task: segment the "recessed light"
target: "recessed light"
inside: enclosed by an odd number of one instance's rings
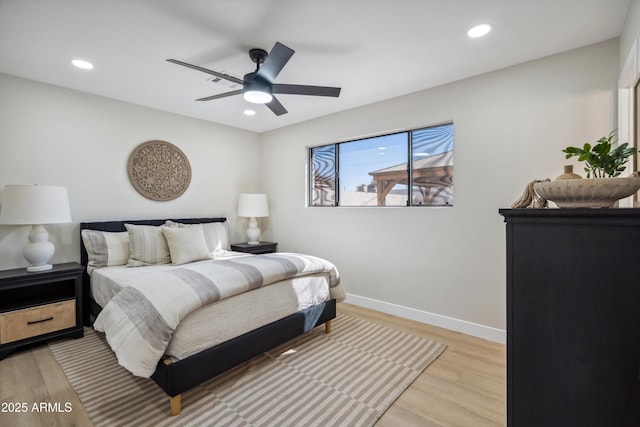
[[[247,109],[242,112],[247,116],[253,116],[257,113],[253,110]]]
[[[492,27],[490,24],[480,24],[469,29],[467,33],[469,37],[474,38],[482,37],[483,36],[487,34],[491,31]]]
[[[77,67],[82,69],[89,70],[94,68],[93,64],[87,61],[80,59],[75,59],[71,61],[72,64]]]

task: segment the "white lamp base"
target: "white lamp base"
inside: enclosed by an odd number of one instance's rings
[[[32,265],[26,268],[28,272],[46,271],[47,270],[52,269],[52,265],[48,263],[55,253],[55,247],[52,243],[48,241],[48,233],[42,225],[33,225],[28,237],[30,242],[26,244],[23,249],[23,254],[26,260]]]
[[[35,266],[31,266],[26,268],[27,272],[36,272],[49,270],[53,268],[53,265],[51,264],[43,264],[45,265]]]
[[[248,244],[258,244],[259,242],[260,235],[261,231],[260,229],[257,225],[257,221],[255,217],[251,217],[249,221],[249,226],[246,232],[248,239]]]

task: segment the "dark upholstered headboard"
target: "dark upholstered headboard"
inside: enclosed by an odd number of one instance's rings
[[[111,232],[119,232],[126,231],[125,224],[146,225],[150,225],[159,226],[164,224],[168,220],[188,224],[219,222],[224,222],[227,218],[187,218],[185,219],[162,219],[140,220],[107,221],[99,222],[84,222],[80,223],[80,232],[84,229],[88,229]],[[86,266],[88,262],[88,255],[81,237],[80,239],[81,255],[80,259],[83,266]]]

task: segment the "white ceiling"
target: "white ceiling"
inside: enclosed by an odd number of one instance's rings
[[[619,36],[631,0],[184,0],[0,0],[0,72],[61,86],[236,127],[261,132],[447,83]],[[277,117],[264,106],[249,104],[239,96],[205,102],[194,102],[198,98],[228,91],[228,87],[208,81],[209,75],[166,62],[169,57],[241,77],[255,68],[248,56],[248,49],[257,47],[270,51],[277,40],[297,51],[276,79],[277,83],[301,84],[343,87],[339,98],[281,95],[277,96],[290,113]],[[493,32],[481,39],[469,39],[465,33],[471,26],[487,22],[493,24]],[[94,70],[84,71],[71,66],[69,60],[81,57],[94,63]],[[241,113],[252,106],[257,114],[250,118]]]

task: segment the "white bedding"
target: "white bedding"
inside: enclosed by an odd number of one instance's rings
[[[139,332],[130,336],[124,335],[123,322],[132,322],[133,318],[122,317],[117,308],[106,317],[104,311],[93,326],[98,330],[106,330],[107,339],[118,356],[120,363],[136,375],[149,376],[153,371],[158,358],[163,353],[180,360],[217,344],[298,311],[332,298],[343,299],[344,294],[334,269],[326,270],[332,266],[321,259],[295,254],[278,254],[264,260],[272,269],[284,261],[291,269],[293,260],[303,261],[304,269],[292,277],[283,277],[268,286],[255,288],[249,292],[243,291],[202,306],[184,317],[179,323],[173,320],[173,315],[164,319],[170,319],[168,335],[162,348],[151,344],[150,336],[138,334],[144,330],[132,324],[124,329]],[[164,288],[166,293],[174,287],[168,282],[162,283],[165,278],[175,273],[166,270],[177,268],[204,271],[215,266],[203,264],[216,261],[201,261],[182,266],[162,265],[132,268],[123,266],[102,268],[94,271],[91,277],[91,292],[97,303],[104,307],[118,307],[108,303],[117,294],[120,299],[123,290],[134,287],[138,293],[140,278],[152,292],[149,296],[155,300],[154,289]],[[234,259],[230,273],[237,275],[236,271],[244,271],[246,263],[255,264],[252,259]],[[245,257],[254,255],[228,253],[225,262],[240,256]],[[175,291],[171,301],[175,301],[183,293]],[[119,316],[117,322],[109,326],[114,315]],[[218,277],[216,287],[224,285]],[[159,324],[155,322],[147,324],[154,328]],[[275,264],[267,259],[278,260]],[[277,276],[281,273],[272,270]],[[173,321],[177,326],[170,327]]]
[[[174,359],[182,359],[218,344],[299,311],[330,299],[328,279],[326,274],[320,274],[286,280],[272,285],[267,288],[261,288],[232,297],[206,306],[191,313],[178,325],[166,350],[166,355]]]
[[[316,274],[282,281],[267,288],[261,288],[204,306],[185,317],[175,330],[165,354],[175,360],[180,360],[235,337],[299,311],[330,299],[328,274]],[[121,266],[95,270],[91,278],[91,292],[97,303],[103,306],[124,286],[117,281],[119,277],[131,272],[131,267]],[[163,265],[151,268],[159,268],[168,267]],[[252,307],[251,311],[246,309]]]
[[[140,277],[146,275],[151,268],[157,271],[168,270],[176,267],[171,264],[159,264],[157,265],[142,267],[131,267],[124,265],[105,267],[93,270],[91,276],[90,287],[92,298],[103,308],[119,291],[133,283]],[[227,260],[239,257],[248,256],[254,256],[249,254],[238,252],[221,250],[216,252],[213,259],[218,260]],[[208,262],[208,260],[199,262]]]

